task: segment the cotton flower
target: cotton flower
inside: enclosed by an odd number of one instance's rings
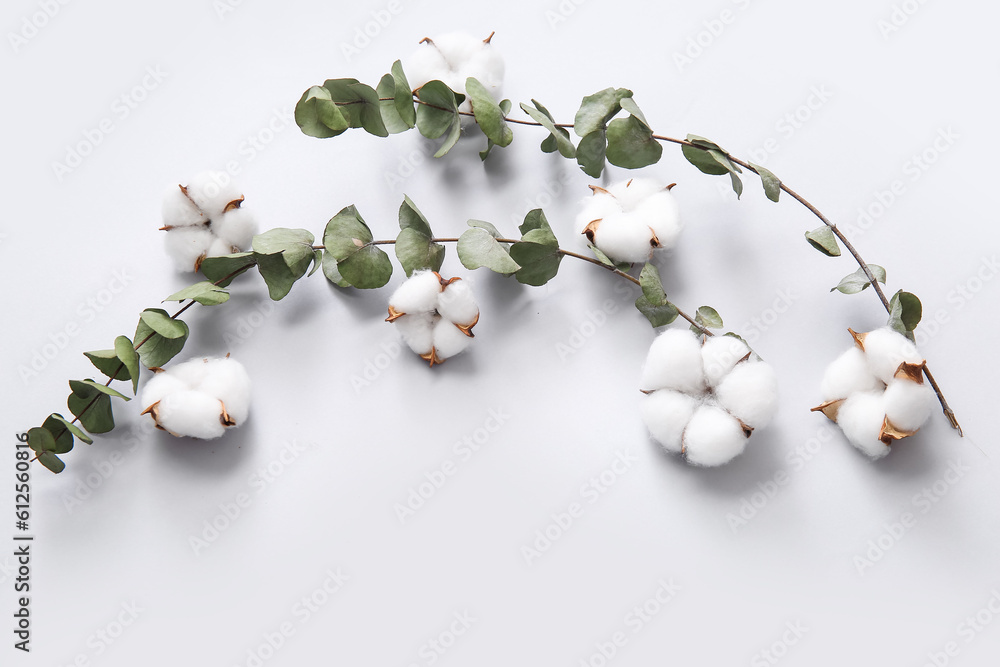
[[[463,351],[471,342],[473,336],[472,329],[479,319],[479,309],[471,289],[466,282],[458,278],[446,280],[434,271],[416,271],[394,293],[390,299],[386,321],[394,323],[407,345],[432,366]]]
[[[484,40],[465,33],[449,33],[432,38],[424,38],[417,49],[406,62],[406,70],[410,84],[415,90],[432,80],[440,80],[455,92],[466,94],[466,79],[473,76],[487,88],[495,99],[499,102],[505,69],[503,58],[491,43],[492,35]],[[463,112],[472,112],[470,101],[466,99],[458,109]]]
[[[197,271],[205,258],[230,254],[247,249],[257,229],[256,221],[250,213],[241,207],[244,196],[228,174],[220,172],[204,172],[195,177],[187,186],[172,187],[165,194],[162,207],[163,225],[160,229],[168,232],[166,240],[167,251],[180,271]]]
[[[650,348],[643,370],[641,384],[644,395],[641,406],[642,417],[652,437],[668,451],[682,454],[689,463],[702,466],[717,466],[726,463],[742,452],[752,431],[767,425],[777,409],[777,378],[771,366],[755,357],[745,342],[731,336],[714,336],[703,341],[686,330],[669,329],[656,338]]]
[[[210,359],[192,359],[156,373],[145,385],[141,398],[144,409],[142,414],[150,414],[158,428],[178,437],[209,439],[220,437],[228,428],[238,426],[247,419],[249,408],[250,380],[243,366],[229,357]]]
[[[924,382],[923,373],[925,362],[911,341],[889,328],[882,328],[863,335],[850,330],[856,345],[846,351],[827,367],[821,385],[821,392],[824,402],[813,410],[822,412],[838,425],[852,444],[875,460],[887,455],[893,442],[914,434],[929,418],[933,406],[934,394]]]
[[[589,241],[615,262],[647,262],[656,248],[673,248],[680,231],[679,210],[675,199],[670,192],[672,185],[664,187],[661,183],[648,179],[632,179],[626,182],[619,182],[606,189],[590,185],[594,195],[584,200],[584,205],[576,220],[577,231],[585,235]]]

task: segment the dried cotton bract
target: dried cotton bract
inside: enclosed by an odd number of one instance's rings
[[[410,84],[416,90],[430,81],[439,80],[455,92],[466,94],[466,80],[472,76],[485,86],[496,100],[500,99],[505,67],[503,59],[491,43],[492,34],[484,40],[465,33],[449,33],[432,38],[424,38],[417,49],[405,63]],[[458,109],[463,112],[471,112],[471,103],[466,99]]]
[[[197,271],[205,258],[226,255],[248,249],[258,227],[252,215],[241,207],[244,197],[241,191],[228,174],[220,172],[204,172],[196,177],[186,186],[181,185],[169,189],[164,198],[162,208],[163,225],[160,229],[167,232],[166,249],[180,271]]]
[[[576,220],[577,231],[585,235],[590,242],[614,261],[632,263],[649,261],[655,248],[673,248],[681,229],[678,206],[670,190],[672,185],[664,186],[660,183],[647,179],[634,179],[615,184],[606,189],[590,185],[594,195],[587,198]]]
[[[916,433],[929,417],[933,406],[934,394],[923,378],[924,359],[910,340],[888,328],[883,328],[864,334],[849,330],[856,344],[829,365],[824,375],[821,388],[824,403],[812,410],[822,412],[839,426],[854,446],[875,460],[885,456],[893,442]]]
[[[642,417],[652,437],[667,451],[682,454],[689,463],[702,466],[718,466],[728,462],[742,452],[752,431],[769,423],[777,408],[777,378],[771,366],[756,358],[745,343],[731,336],[710,337],[703,341],[686,330],[671,328],[657,337],[650,348],[643,371],[641,385],[644,396],[641,406]]]
[[[473,336],[472,329],[479,319],[479,309],[468,283],[457,278],[446,280],[434,271],[417,271],[394,292],[390,299],[386,321],[394,323],[408,346],[433,366],[461,352],[470,344]]]
[[[158,428],[178,437],[209,439],[220,437],[228,428],[242,424],[249,414],[250,380],[243,366],[235,360],[227,358],[211,359],[195,359],[172,366],[167,370],[161,370],[146,383],[142,395],[143,414],[150,414]]]

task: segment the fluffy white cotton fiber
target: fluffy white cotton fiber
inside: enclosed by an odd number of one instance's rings
[[[221,172],[205,172],[198,175],[186,186],[173,186],[165,194],[162,206],[163,230],[167,232],[166,250],[180,271],[197,271],[204,258],[226,255],[248,249],[253,236],[257,233],[257,224],[251,213],[241,207],[244,198],[239,188],[228,174]]]
[[[433,365],[462,352],[470,345],[473,336],[472,329],[479,319],[479,309],[470,286],[460,279],[445,280],[436,272],[424,270],[415,272],[390,296],[388,321],[393,322],[408,347]]]
[[[492,43],[491,38],[483,39],[464,33],[449,33],[422,40],[415,52],[403,64],[409,83],[416,90],[431,80],[440,80],[455,92],[466,94],[466,82],[469,77],[475,78],[487,88],[496,100],[500,100],[505,69],[504,60]],[[467,98],[460,107],[460,111],[471,112],[471,106]]]
[[[158,427],[176,436],[209,439],[220,437],[227,428],[241,425],[248,418],[250,398],[250,380],[243,366],[233,359],[195,359],[175,365],[155,375],[146,382],[141,397],[144,414],[149,412]]]
[[[576,219],[576,230],[585,235],[589,241],[614,261],[631,263],[648,261],[656,248],[673,248],[681,230],[679,210],[676,200],[667,188],[657,181],[639,178],[615,184],[606,189],[593,187],[593,195],[584,200],[582,208]]]
[[[857,448],[875,459],[883,457],[890,451],[889,443],[913,435],[928,419],[933,406],[934,394],[924,382],[922,372],[924,360],[910,340],[889,328],[882,328],[865,334],[854,334],[855,346],[846,351],[827,367],[821,384],[821,394],[825,402],[813,410],[822,410],[838,424],[850,442]]]
[[[689,463],[702,466],[722,465],[741,453],[752,429],[763,427],[770,421],[778,405],[776,376],[771,366],[754,357],[745,343],[731,336],[710,337],[706,341],[685,329],[668,329],[658,336],[651,346],[643,369],[641,385],[646,396],[642,399],[641,414],[652,437],[668,451],[682,454]]]

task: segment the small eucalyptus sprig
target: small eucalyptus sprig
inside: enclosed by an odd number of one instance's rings
[[[434,156],[443,157],[460,140],[463,117],[473,117],[488,141],[480,156],[485,161],[495,147],[508,147],[515,137],[510,124],[543,127],[548,133],[541,144],[541,150],[575,160],[584,173],[594,178],[600,177],[607,163],[626,169],[639,169],[659,162],[665,143],[680,145],[683,156],[704,174],[729,176],[738,199],[744,194],[741,176],[745,170],[760,177],[766,198],[777,203],[782,192],[796,200],[823,224],[805,233],[806,242],[828,257],[840,257],[842,244],[860,267],[832,289],[845,294],[859,293],[870,285],[889,316],[887,325],[912,340],[922,314],[922,305],[915,295],[900,289],[889,299],[880,285],[887,281],[884,267],[866,262],[844,233],[812,204],[766,168],[738,158],[710,140],[689,133],[684,140],[655,133],[635,100],[631,89],[610,87],[584,97],[572,123],[559,123],[544,105],[534,99],[518,106],[531,120],[511,118],[511,100],[496,101],[482,84],[471,76],[464,82],[467,95],[456,92],[441,81],[431,81],[412,91],[398,59],[375,89],[354,79],[330,79],[305,91],[295,108],[295,120],[305,135],[327,139],[358,127],[380,138],[416,128],[425,138],[444,139]],[[960,424],[927,365],[922,369],[952,427],[963,433]],[[459,108],[468,96],[472,112]],[[575,143],[568,130],[573,130],[580,140]],[[660,300],[653,288],[652,302]]]

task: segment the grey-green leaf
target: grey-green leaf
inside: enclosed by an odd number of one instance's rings
[[[722,318],[714,308],[707,306],[700,306],[697,311],[695,317],[696,322],[705,328],[714,329],[720,329],[724,326]]]
[[[859,268],[858,270],[844,277],[839,284],[829,291],[839,291],[845,294],[855,294],[860,292],[867,288],[871,283],[863,268]],[[886,284],[886,272],[884,268],[878,265],[868,264],[868,268],[877,281]]]
[[[463,233],[459,239],[457,246],[457,251],[462,264],[469,269],[476,269],[484,266],[498,273],[505,274],[513,274],[522,267],[512,259],[507,250],[496,240],[496,236],[485,228],[477,226],[470,229]]]
[[[123,380],[129,380],[131,377],[129,370],[124,366],[115,349],[107,349],[84,352],[84,355],[92,362],[94,366],[108,377]]]
[[[524,103],[520,104],[521,109],[535,121],[542,125],[551,134],[546,139],[548,146],[558,150],[563,157],[570,158],[576,157],[576,148],[573,143],[568,132],[565,128],[557,127],[553,118],[546,108],[537,101],[532,99],[533,107]],[[546,146],[543,142],[543,150],[550,151],[546,150]]]
[[[752,168],[757,172],[761,179],[764,191],[767,198],[774,202],[778,202],[781,190],[781,183],[780,179],[767,169],[759,165],[753,163],[749,163]]]
[[[121,362],[127,371],[129,377],[132,381],[133,391],[134,395],[137,390],[139,375],[139,358],[138,354],[134,348],[133,342],[126,336],[122,335],[117,337],[114,344],[117,357]]]
[[[200,271],[211,282],[221,288],[227,287],[235,277],[253,267],[257,261],[254,252],[243,252],[224,256],[206,258],[201,264]]]
[[[431,237],[424,233],[413,228],[403,228],[397,237],[395,245],[395,253],[408,278],[415,270],[428,269],[438,272],[443,262],[446,247],[438,243],[431,242]]]
[[[196,300],[199,304],[209,306],[216,305],[229,301],[230,295],[227,290],[216,285],[211,281],[206,280],[196,283],[177,292],[166,298],[165,301],[183,301],[189,299]]]
[[[466,81],[466,91],[469,97],[475,119],[486,136],[496,145],[502,147],[508,146],[513,139],[513,132],[507,123],[504,112],[487,88],[474,77],[468,77]]]
[[[187,324],[177,319],[172,320],[183,326],[183,335],[178,337],[166,337],[157,332],[149,325],[144,317],[141,316],[133,339],[142,364],[148,368],[161,367],[165,364],[183,349],[188,333]],[[144,313],[155,312],[165,317],[169,317],[166,312],[161,309],[147,309]]]
[[[603,129],[609,120],[621,110],[621,101],[625,98],[632,96],[632,92],[626,89],[607,88],[591,95],[584,97],[575,117],[574,126],[575,131],[580,137],[584,137],[599,129]]]
[[[361,289],[372,289],[384,286],[389,280],[393,271],[391,261],[386,253],[376,246],[372,245],[366,245],[338,262],[337,268],[343,279],[355,287]]]
[[[457,143],[461,130],[461,118],[459,114],[458,107],[464,99],[464,95],[456,93],[446,86],[443,82],[435,80],[424,84],[415,92],[422,103],[418,105],[416,113],[416,127],[428,139],[436,139],[447,134],[444,142],[433,157],[442,157]]]
[[[340,134],[350,127],[350,123],[333,100],[329,90],[321,86],[313,86],[304,92],[295,108],[294,115],[296,123],[305,135],[320,138],[330,138]]]
[[[805,233],[805,237],[810,244],[816,249],[826,255],[832,257],[836,257],[841,255],[841,251],[835,235],[829,226],[825,225],[814,230]]]
[[[607,150],[606,155],[608,162],[616,166],[629,169],[638,169],[656,163],[660,159],[663,149],[661,144],[653,138],[653,134],[649,127],[635,115],[614,120],[607,126]]]
[[[605,166],[607,143],[606,131],[603,127],[588,134],[581,139],[577,148],[577,161],[584,173],[593,178],[599,178]]]
[[[922,318],[922,306],[920,301],[914,294],[900,290],[890,299],[890,316],[888,322],[888,326],[912,340],[914,340],[913,332]]]
[[[639,296],[635,302],[635,306],[647,319],[654,328],[665,326],[673,322],[678,316],[678,311],[674,305],[668,302],[661,305],[657,305],[650,302],[644,294]]]

